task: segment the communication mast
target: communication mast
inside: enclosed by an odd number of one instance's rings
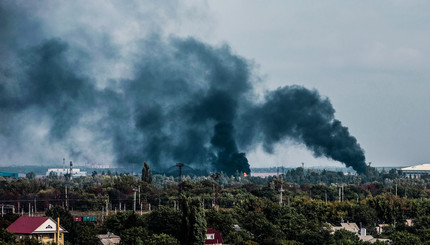
[[[73,166],[72,161],[70,161],[70,180],[72,180],[72,172]]]
[[[184,163],[177,163],[176,165],[179,169],[179,183],[183,182],[182,181],[182,168],[184,165]]]

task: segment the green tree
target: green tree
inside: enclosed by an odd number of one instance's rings
[[[137,215],[137,214],[131,211],[126,211],[128,212],[119,212],[116,214],[112,214],[108,216],[104,225],[106,229],[107,230],[116,234],[122,235],[120,234],[125,230],[135,227],[145,227],[146,225],[146,216]]]
[[[193,199],[182,196],[181,199],[182,216],[181,237],[181,242],[184,244],[197,245],[201,245],[205,243],[206,235],[206,223],[205,214],[204,210],[203,205],[200,199]]]
[[[142,181],[147,182],[145,183],[151,184],[152,182],[152,171],[151,171],[148,163],[146,162],[144,162],[144,166],[142,170]]]
[[[397,231],[399,232],[395,232],[391,235],[391,239],[393,243],[393,245],[420,245],[422,244],[419,237],[413,234],[406,231]]]
[[[78,245],[94,245],[98,244],[99,239],[97,238],[98,230],[96,226],[92,223],[83,223],[81,224],[76,224],[76,231],[77,229],[76,235],[72,238],[73,244]]]
[[[335,232],[331,238],[329,244],[332,245],[358,245],[362,244],[362,243],[356,234],[352,232],[348,231],[344,229],[340,229]]]
[[[153,234],[149,239],[148,245],[176,245],[180,244],[178,240],[174,237],[173,236],[166,234],[163,233],[159,234]]]
[[[34,172],[30,172],[26,174],[26,178],[29,179],[34,179],[35,177],[35,173]]]
[[[212,228],[217,230],[221,233],[222,237],[226,237],[234,230],[233,227],[235,223],[232,212],[223,210],[217,211],[212,209],[208,211],[205,213],[207,223],[207,227]]]
[[[133,227],[123,231],[120,236],[121,238],[120,244],[129,245],[134,245],[149,244],[145,242],[148,240],[148,231],[143,228],[144,227]]]
[[[180,230],[181,224],[181,212],[172,208],[161,206],[150,213],[148,217],[148,229],[153,233],[163,233],[171,235],[177,238],[181,236]]]
[[[2,228],[0,230],[0,241],[2,241],[6,243],[14,242],[15,240],[15,235],[11,233],[9,233],[6,229]]]

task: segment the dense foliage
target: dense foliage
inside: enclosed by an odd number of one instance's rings
[[[430,195],[427,175],[420,179],[404,179],[395,171],[386,172],[368,171],[368,175],[346,175],[342,173],[326,171],[312,171],[299,168],[287,171],[278,176],[266,178],[218,175],[210,177],[187,177],[179,186],[177,178],[153,174],[152,179],[135,177],[130,175],[95,174],[87,177],[70,180],[55,177],[42,179],[29,175],[25,178],[0,180],[0,202],[13,205],[17,208],[16,213],[28,215],[28,207],[36,205],[37,212],[55,218],[60,216],[61,224],[70,232],[65,236],[68,244],[96,244],[98,240],[96,235],[110,232],[121,236],[121,244],[204,244],[206,227],[220,230],[225,243],[234,244],[368,244],[358,239],[355,234],[344,230],[331,232],[330,225],[337,225],[342,222],[354,222],[367,229],[367,233],[376,237],[392,239],[393,244],[427,244],[430,237]],[[0,244],[13,244],[12,236],[4,229],[19,216],[9,213],[0,218]],[[96,216],[98,222],[74,222],[72,217],[85,214]],[[377,233],[375,228],[379,224],[387,224],[382,234]],[[413,226],[406,225],[406,219],[412,219]],[[131,211],[135,197],[136,211]],[[31,244],[36,241],[23,241],[20,243]]]

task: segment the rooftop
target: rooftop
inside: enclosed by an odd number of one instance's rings
[[[216,230],[211,228],[207,228],[206,235],[206,236],[205,244],[214,244],[223,243],[223,240],[219,231]],[[210,239],[211,238],[213,239]]]
[[[7,231],[11,233],[20,234],[31,234],[37,232],[51,233],[56,231],[56,223],[52,218],[48,217],[35,217],[21,216],[7,228]],[[60,226],[60,231],[64,232],[68,232],[65,229]],[[40,227],[45,224],[48,226],[44,227]]]
[[[430,163],[425,163],[427,164],[422,164],[408,167],[402,168],[399,170],[406,171],[430,171]]]

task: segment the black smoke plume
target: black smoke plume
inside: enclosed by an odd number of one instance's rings
[[[251,63],[232,52],[229,46],[214,47],[192,38],[164,37],[158,34],[149,35],[136,41],[136,51],[124,58],[120,48],[111,43],[108,38],[90,38],[91,42],[99,42],[104,48],[99,51],[75,41],[46,34],[46,29],[38,26],[37,21],[17,18],[21,8],[10,4],[0,4],[0,42],[0,56],[4,62],[0,66],[0,145],[3,164],[34,159],[39,163],[51,163],[63,158],[65,153],[78,161],[97,162],[99,157],[118,164],[124,164],[149,162],[154,169],[162,171],[178,162],[184,162],[197,168],[224,172],[230,174],[250,172],[249,164],[244,152],[262,143],[266,152],[272,152],[273,146],[291,139],[302,143],[317,156],[323,156],[339,161],[361,173],[365,168],[364,152],[356,141],[334,116],[334,110],[328,99],[322,97],[315,91],[298,86],[286,86],[267,93],[263,102],[256,104],[253,86],[254,80],[258,80]],[[120,62],[128,64],[128,75],[100,80],[105,74],[99,70],[100,65],[107,72]],[[15,31],[18,26],[23,30],[33,30],[34,34]]]

